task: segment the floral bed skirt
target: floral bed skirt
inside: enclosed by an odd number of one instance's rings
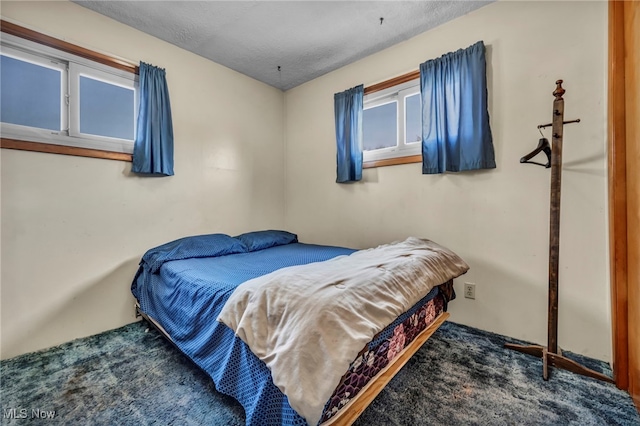
[[[434,298],[401,316],[389,327],[384,330],[368,344],[350,366],[326,406],[320,422],[322,423],[332,418],[360,392],[369,381],[399,355],[402,350],[407,346],[445,310],[447,301],[454,298],[452,283],[450,282],[441,286],[446,288],[440,290]]]

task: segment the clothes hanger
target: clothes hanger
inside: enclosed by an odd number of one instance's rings
[[[542,137],[539,141],[538,146],[531,152],[520,159],[520,163],[526,163],[538,165],[547,168],[551,168],[551,154],[552,152],[550,144],[547,138],[543,134],[539,126],[538,129]],[[541,152],[544,152],[546,155],[548,160],[546,164],[538,163],[540,162],[528,161],[532,158]]]

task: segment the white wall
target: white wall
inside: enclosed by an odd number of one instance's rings
[[[607,2],[497,2],[285,93],[285,132],[286,198],[285,224],[304,241],[364,248],[414,235],[429,238],[456,251],[472,266],[469,272],[455,283],[459,299],[450,305],[453,321],[546,345],[548,261],[549,170],[519,163],[519,159],[536,147],[539,136],[536,125],[551,122],[554,80],[565,79],[565,119],[581,118],[582,123],[565,126],[560,265],[559,344],[565,349],[609,361],[611,348],[607,254],[605,129],[606,113],[606,48]],[[487,47],[489,106],[497,163],[495,170],[456,174],[422,175],[420,163],[365,170],[363,181],[354,185],[335,184],[335,148],[333,94],[362,83],[367,86],[416,69],[421,62],[469,45],[483,39]],[[475,302],[462,297],[463,282],[477,283]]]
[[[166,68],[172,107],[175,142],[175,176],[166,178],[141,178],[130,174],[131,163],[1,149],[2,206],[1,357],[6,358],[117,327],[134,321],[133,300],[129,288],[140,258],[147,248],[187,235],[218,232],[233,234],[256,229],[283,227],[284,181],[283,146],[283,92],[270,87],[69,2],[12,2],[2,1],[2,17],[79,45],[125,58],[135,62],[140,60]]]
[[[2,2],[2,16],[67,41],[136,61],[141,60],[166,68],[174,117],[176,177],[143,179],[130,174],[130,163],[1,149],[1,358],[5,358],[124,325],[134,320],[129,286],[141,255],[150,247],[184,235],[214,232],[237,233],[252,229],[284,227],[298,233],[303,241],[359,247],[368,247],[413,235],[428,237],[457,251],[472,266],[468,274],[455,282],[460,298],[450,305],[453,321],[545,344],[546,323],[549,170],[519,164],[518,159],[535,147],[539,136],[535,125],[550,121],[555,79],[565,79],[566,119],[581,118],[583,123],[565,126],[560,285],[560,343],[563,348],[605,360],[610,360],[609,288],[607,267],[605,130],[606,86],[606,2],[499,2],[282,94],[277,90],[68,2]],[[481,40],[487,45],[490,111],[498,169],[483,172],[422,176],[419,163],[366,170],[362,184],[336,185],[333,94],[360,83],[369,85],[418,68],[419,63]],[[477,283],[476,301],[462,298],[462,282]]]

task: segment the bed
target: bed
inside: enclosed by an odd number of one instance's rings
[[[427,252],[443,252],[430,255],[435,263],[443,263],[443,256],[452,261],[452,266],[430,278],[431,283],[414,290],[408,285],[398,286],[397,270],[410,271],[404,265],[412,266],[418,263],[412,253],[394,253],[392,261],[382,260],[377,248],[359,251],[348,248],[299,243],[296,235],[285,231],[257,231],[233,237],[223,234],[202,235],[180,239],[151,249],[143,257],[131,287],[139,313],[212,378],[217,390],[238,400],[245,410],[247,425],[351,424],[409,358],[449,315],[446,311],[448,302],[454,299],[453,278],[465,273],[469,266],[452,252],[427,240],[412,239],[411,244],[428,245]],[[394,290],[392,301],[378,301],[360,312],[345,294],[359,281],[371,291],[370,281],[385,281],[368,277],[369,272],[384,275],[390,284],[380,285]],[[325,271],[331,271],[326,287],[331,291],[327,300],[335,299],[346,306],[346,312],[335,306],[326,308],[320,293],[309,293]],[[268,300],[256,313],[243,310],[262,297],[292,286],[283,301]],[[281,312],[296,307],[305,313],[295,321],[282,321],[290,314]],[[274,322],[289,322],[289,329],[267,330],[264,324]],[[282,340],[287,347],[267,347],[256,340]],[[368,334],[348,328],[359,322],[366,323]],[[335,318],[356,313],[357,317],[337,323]],[[340,269],[352,272],[353,277],[345,278],[336,275]],[[310,317],[315,305],[323,318],[316,320]],[[384,326],[372,323],[369,311],[375,311],[376,321],[384,321]],[[317,339],[324,345],[305,352]],[[358,258],[361,266],[373,261],[376,265],[358,269]],[[350,338],[339,336],[345,326]],[[414,280],[417,276],[414,270],[405,279]],[[318,395],[312,395],[316,388],[323,388]],[[292,347],[299,340],[303,347]],[[321,398],[313,403],[304,399]],[[306,324],[301,317],[309,317]]]

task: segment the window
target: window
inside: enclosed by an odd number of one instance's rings
[[[0,54],[0,117],[2,138],[24,141],[129,154],[133,152],[138,105],[137,77],[134,73],[114,68],[74,54],[8,34],[3,33]]]
[[[421,106],[419,78],[393,86],[364,96],[363,137],[364,163],[413,156],[421,154],[421,135],[422,131]]]
[[[0,104],[1,108],[0,115],[2,122],[22,126],[55,131],[59,131],[66,120],[62,100],[62,94],[66,92],[66,79],[64,79],[64,68],[62,64],[16,51],[12,49],[3,48],[0,58],[1,79]]]

